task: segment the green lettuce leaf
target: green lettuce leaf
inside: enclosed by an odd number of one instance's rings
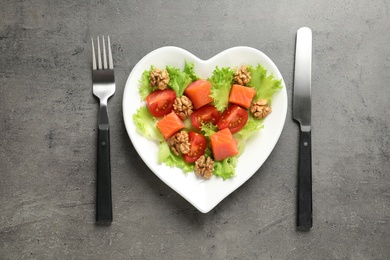
[[[204,155],[206,157],[213,157],[212,151],[210,146],[207,146],[205,150]]]
[[[192,124],[190,117],[186,117],[183,122],[184,122],[185,126],[184,128],[188,131],[186,132],[193,131],[197,131],[197,130]]]
[[[263,128],[263,123],[264,119],[256,119],[251,115],[253,114],[249,113],[248,121],[242,129],[233,135],[236,140],[238,140],[237,147],[238,145],[239,155],[243,153],[245,149],[247,141],[256,133],[261,129]]]
[[[195,73],[194,68],[194,63],[191,63],[186,60],[185,63],[184,69],[183,71],[190,77],[192,81],[196,81],[197,80],[201,78]]]
[[[151,72],[154,68],[154,66],[151,66],[150,70],[145,70],[142,74],[141,78],[139,81],[140,84],[139,89],[139,93],[141,97],[142,100],[145,100],[148,95],[154,90],[150,83],[149,77]]]
[[[170,79],[168,85],[169,87],[173,89],[178,97],[182,96],[185,89],[192,81],[191,76],[185,72],[182,71],[178,68],[170,66],[167,65],[166,68],[169,74]]]
[[[217,110],[221,112],[227,108],[229,102],[228,102],[231,86],[234,76],[234,70],[228,67],[220,68],[216,67],[216,68],[213,72],[212,76],[208,79],[211,83],[212,85],[211,92],[211,96],[214,100],[214,104],[217,109]]]
[[[219,177],[222,177],[224,181],[235,176],[235,170],[237,163],[237,156],[233,156],[235,157],[230,157],[225,159],[221,161],[215,161],[214,164],[214,172],[213,174]]]
[[[159,131],[156,126],[157,121],[155,117],[151,115],[147,107],[145,106],[141,106],[133,116],[133,120],[139,133],[146,137],[147,138],[152,140],[163,141],[164,139],[160,132]]]
[[[172,151],[169,146],[167,142],[163,141],[159,143],[159,150],[158,157],[159,163],[163,163],[170,167],[177,167],[182,168],[185,173],[187,173],[193,171],[194,167],[194,165],[185,162],[182,156],[176,156]]]
[[[259,99],[265,99],[267,100],[269,104],[271,104],[272,98],[272,97],[276,92],[282,88],[282,81],[280,80],[275,79],[273,75],[272,74],[268,76],[267,75],[267,71],[264,67],[259,64],[256,67],[248,66],[248,70],[251,74],[251,79],[248,85],[252,87],[256,90],[256,94],[254,99],[255,101]]]
[[[208,138],[213,134],[218,131],[218,127],[217,126],[210,123],[205,123],[207,124],[202,123],[201,128],[201,130],[203,134],[206,138]]]

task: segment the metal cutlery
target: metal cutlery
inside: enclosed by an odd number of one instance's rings
[[[107,53],[104,36],[102,36],[102,49],[101,51],[99,37],[97,37],[97,54],[95,54],[95,48],[93,38],[92,41],[92,68],[93,94],[100,100],[98,124],[98,152],[97,175],[96,218],[96,223],[109,223],[113,221],[112,206],[111,177],[110,150],[109,121],[107,107],[108,100],[115,92],[115,79],[114,75],[112,54],[110,40],[109,36],[107,39],[108,52]]]
[[[295,61],[293,111],[293,118],[299,123],[300,127],[299,154],[298,183],[298,196],[297,200],[298,204],[297,227],[298,230],[307,231],[313,226],[312,213],[312,169],[311,146],[311,73],[312,51],[312,31],[306,27],[302,27],[297,32]]]

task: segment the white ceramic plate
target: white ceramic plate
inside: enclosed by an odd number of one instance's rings
[[[207,60],[201,60],[186,50],[176,47],[162,47],[149,53],[136,64],[129,76],[124,90],[123,105],[124,122],[130,138],[136,150],[147,166],[165,183],[186,199],[201,212],[206,213],[213,209],[216,205],[250,178],[261,166],[270,154],[277,142],[284,126],[287,110],[287,92],[282,76],[275,64],[261,51],[248,47],[236,47],[228,49]],[[140,106],[146,105],[139,96],[138,88],[142,73],[153,65],[162,69],[167,65],[183,68],[185,60],[194,63],[196,73],[202,78],[209,78],[216,66],[223,67],[228,66],[234,68],[245,64],[255,66],[260,63],[277,79],[281,79],[283,88],[274,95],[272,103],[272,113],[265,119],[263,128],[248,141],[245,151],[238,159],[236,170],[236,176],[231,179],[225,181],[221,178],[213,176],[209,181],[198,178],[194,173],[185,174],[180,168],[171,168],[163,164],[158,164],[158,144],[142,136],[136,129],[132,116]]]

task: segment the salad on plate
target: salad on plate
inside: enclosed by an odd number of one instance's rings
[[[164,68],[159,68],[152,65],[149,69],[144,71],[139,82],[139,93],[144,105],[138,108],[132,117],[137,130],[145,137],[158,143],[158,161],[172,167],[179,167],[186,173],[193,172],[201,178],[208,179],[213,176],[220,177],[224,180],[234,177],[236,165],[240,155],[244,152],[246,143],[251,136],[262,128],[264,120],[272,111],[272,98],[275,93],[282,88],[282,81],[275,79],[273,75],[269,75],[264,67],[259,64],[255,66],[241,64],[236,67],[216,67],[208,78],[200,78],[196,73],[193,63],[183,60],[183,69],[168,65]]]

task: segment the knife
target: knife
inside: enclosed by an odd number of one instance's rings
[[[306,27],[303,27],[297,30],[295,61],[294,83],[293,110],[293,118],[299,123],[300,127],[298,174],[298,195],[297,202],[298,206],[297,219],[297,229],[303,231],[309,231],[312,226],[312,170],[311,147],[311,73],[312,51],[312,30]]]

